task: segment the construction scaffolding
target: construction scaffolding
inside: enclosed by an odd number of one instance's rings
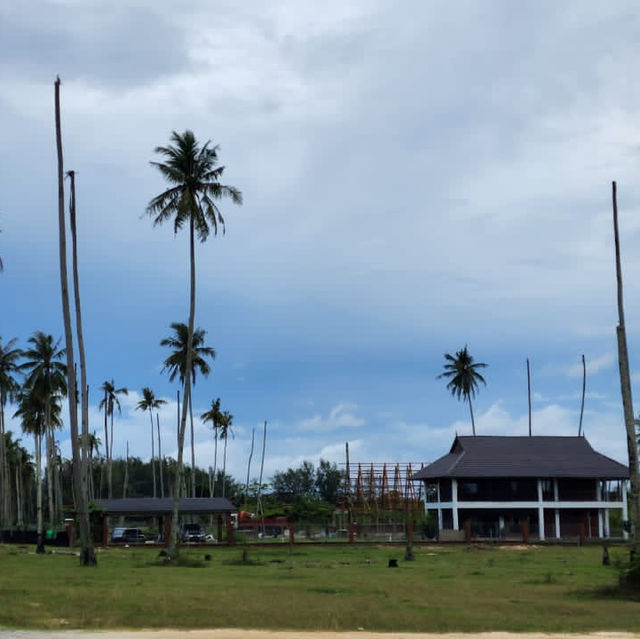
[[[344,507],[352,513],[378,515],[395,513],[412,514],[422,512],[422,482],[411,481],[411,477],[423,467],[425,463],[415,462],[364,462],[351,463],[347,461],[344,465],[342,494]]]

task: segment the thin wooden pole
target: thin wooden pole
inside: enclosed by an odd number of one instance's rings
[[[528,357],[526,361],[527,369],[527,377],[528,399],[528,432],[530,438],[532,435],[532,416],[531,393],[530,370],[530,363]]]
[[[581,404],[579,424],[578,436],[582,436],[583,415],[584,411],[584,407],[586,388],[586,366],[585,357],[583,353],[582,357],[583,377]]]

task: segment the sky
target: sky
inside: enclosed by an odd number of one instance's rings
[[[217,354],[209,378],[198,378],[194,390],[196,457],[201,468],[213,464],[212,432],[197,418],[217,396],[234,417],[226,470],[242,481],[246,474],[253,428],[260,450],[263,421],[268,420],[264,477],[306,460],[344,462],[347,441],[352,462],[430,462],[448,451],[455,434],[471,434],[468,407],[451,396],[441,378],[445,355],[467,346],[474,360],[488,364],[474,406],[478,435],[527,435],[528,429],[526,358],[531,364],[533,434],[577,435],[582,384],[581,354],[588,361],[584,430],[593,447],[624,463],[626,448],[617,364],[615,275],[610,182],[618,181],[626,318],[635,396],[640,396],[640,98],[640,7],[633,1],[510,2],[334,1],[173,1],[30,0],[0,3],[0,183],[0,337],[23,345],[38,329],[59,338],[63,335],[58,264],[54,81],[60,75],[65,170],[76,170],[80,277],[91,402],[90,428],[101,435],[100,386],[107,379],[130,390],[116,416],[114,455],[150,456],[149,416],[136,409],[144,385],[168,401],[160,413],[164,454],[176,455],[176,386],[161,369],[168,351],[159,345],[174,323],[188,318],[188,235],[169,224],[155,227],[144,209],[166,185],[152,165],[155,146],[168,144],[172,131],[193,130],[199,140],[219,144],[224,183],[242,190],[244,205],[220,201],[227,232],[198,245],[196,322]],[[68,430],[59,433],[63,453],[70,451]],[[21,424],[10,417],[8,427],[19,433]]]

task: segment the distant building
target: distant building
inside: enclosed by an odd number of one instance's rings
[[[469,521],[475,537],[504,537],[521,534],[521,526],[527,520],[531,535],[543,540],[550,538],[573,537],[583,534],[587,537],[606,538],[610,536],[610,511],[621,511],[623,522],[628,519],[626,485],[629,474],[627,467],[595,451],[584,437],[535,436],[531,437],[485,436],[458,436],[454,441],[449,452],[413,475],[412,480],[422,480],[426,488],[425,505],[428,512],[437,514],[440,536],[454,538],[460,535],[449,531],[463,531]]]

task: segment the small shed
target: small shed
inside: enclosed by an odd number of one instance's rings
[[[159,526],[159,535],[166,541],[169,537],[174,504],[173,498],[126,498],[122,499],[96,499],[95,503],[102,511],[102,541],[104,546],[109,544],[109,517],[136,518],[157,518]],[[178,509],[179,517],[209,515],[217,518],[218,540],[222,535],[223,527],[226,528],[228,541],[232,536],[231,515],[237,512],[236,508],[227,498],[180,498],[178,502]]]

